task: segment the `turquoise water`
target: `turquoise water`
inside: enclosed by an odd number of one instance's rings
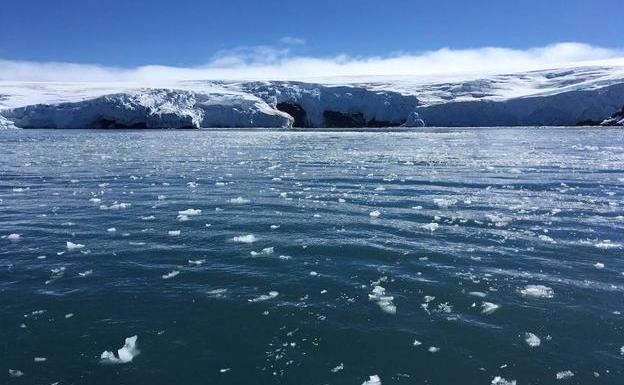
[[[624,130],[520,129],[430,129],[414,132],[370,132],[148,131],[3,131],[0,139],[0,384],[361,384],[376,374],[383,384],[549,384],[622,384],[624,371]],[[120,363],[117,351],[128,337],[137,336],[136,349]],[[113,351],[115,363],[100,359],[103,351]]]

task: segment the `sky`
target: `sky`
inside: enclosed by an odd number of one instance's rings
[[[45,78],[87,78],[130,77],[138,71],[172,77],[204,76],[213,77],[283,77],[360,74],[383,75],[394,73],[407,74],[463,70],[460,61],[465,61],[464,70],[487,72],[538,68],[570,61],[599,60],[622,56],[624,45],[620,15],[624,14],[624,0],[449,0],[422,1],[414,0],[244,0],[195,1],[185,0],[3,0],[0,6],[0,79]]]

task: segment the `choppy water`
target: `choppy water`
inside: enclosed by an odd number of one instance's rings
[[[360,384],[377,374],[384,384],[507,384],[516,379],[517,384],[622,384],[624,369],[624,131],[567,129],[478,129],[390,133],[198,132],[5,131],[0,134],[0,384]],[[106,349],[115,352],[134,334],[140,354],[127,364],[105,364],[99,358]]]

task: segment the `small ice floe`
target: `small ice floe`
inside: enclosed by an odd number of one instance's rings
[[[246,204],[250,203],[250,200],[242,197],[236,197],[238,198],[233,198],[228,201],[232,204]]]
[[[491,385],[516,385],[516,380],[508,380],[499,376],[497,376],[491,381]]]
[[[276,298],[279,294],[280,293],[276,291],[272,291],[267,294],[261,295],[258,297],[251,299],[248,300],[248,302],[261,302]]]
[[[412,344],[414,346],[421,346],[422,344],[423,343],[417,340],[414,340]]]
[[[541,340],[538,336],[533,333],[529,332],[525,333],[525,342],[531,347],[537,347],[541,345]]]
[[[437,198],[433,199],[434,204],[440,208],[444,208],[442,209],[448,208],[457,204],[458,201],[455,199]]]
[[[434,222],[421,226],[422,229],[432,232],[436,231],[439,227],[439,224]]]
[[[340,364],[333,368],[331,370],[332,373],[336,373],[344,369],[344,365],[345,364],[341,363]]]
[[[33,360],[34,362],[38,363],[47,361],[47,358],[45,357],[34,357]]]
[[[191,265],[199,266],[205,263],[206,261],[206,259],[193,260],[189,259],[188,262]]]
[[[557,373],[556,372],[555,378],[558,380],[565,380],[570,378],[574,376],[575,375],[572,371],[568,370],[564,370],[566,371],[561,371]]]
[[[93,203],[98,203],[98,204],[102,202],[103,201],[99,198],[92,198],[88,200]]]
[[[168,235],[171,236],[178,236],[182,233],[181,232],[180,230],[170,230],[169,232],[168,230]]]
[[[240,243],[253,243],[257,241],[257,239],[254,234],[249,234],[247,235],[243,235],[232,238],[232,241]]]
[[[440,351],[440,348],[439,347],[431,346],[427,350],[431,353],[436,353]]]
[[[102,353],[100,358],[102,363],[113,364],[122,364],[131,362],[140,352],[136,347],[137,337],[136,335],[131,337],[126,338],[124,346],[117,351],[117,356],[111,351],[105,351]]]
[[[101,204],[100,209],[105,210],[120,210],[129,208],[132,205],[129,203],[123,203],[114,202],[113,204],[109,206],[102,205]]]
[[[274,252],[274,247],[269,247],[261,250],[260,252],[252,251],[250,253],[251,256],[267,255],[273,254]]]
[[[312,271],[308,274],[310,274],[310,276],[317,276],[319,275],[316,271]]]
[[[385,290],[387,290],[381,286],[378,285],[374,286],[371,294],[369,294],[369,300],[376,302],[381,309],[385,312],[389,314],[396,314],[397,308],[393,302],[394,298],[393,296],[386,296]]]
[[[473,291],[468,293],[469,295],[481,298],[485,298],[487,295],[487,294],[483,292]]]
[[[155,216],[151,215],[149,216],[141,216],[140,219],[144,221],[151,221],[155,219]]]
[[[232,370],[230,369],[232,368],[222,368],[221,370],[220,368],[220,373],[226,373]]]
[[[82,249],[86,246],[85,245],[71,242],[67,240],[66,245],[67,250],[77,250]]]
[[[271,225],[270,228],[271,230],[275,230],[280,228],[280,226],[278,225]]]
[[[369,215],[370,217],[375,218],[379,217],[381,216],[381,212],[377,210],[370,212]]]
[[[493,313],[500,308],[500,305],[489,302],[483,302],[481,306],[482,308],[482,313],[485,314],[489,315]]]
[[[11,241],[17,241],[21,239],[21,235],[16,233],[14,233],[7,235],[6,238]]]
[[[64,318],[67,319],[72,318],[74,315],[74,313],[68,313],[66,314],[65,314]]]
[[[540,285],[528,285],[524,288],[519,291],[523,296],[537,298],[554,298],[554,290],[548,286]]]
[[[182,222],[186,221],[189,221],[190,219],[190,217],[186,215],[178,215],[177,217],[178,221]]]
[[[8,369],[8,373],[10,377],[20,377],[24,375],[24,373],[20,370],[12,369]]]
[[[194,182],[187,182],[187,185],[188,187],[193,189],[197,187],[198,185],[198,183]]]
[[[117,231],[116,228],[112,227],[110,228],[109,229],[108,227],[107,232],[112,233]]]
[[[601,270],[605,268],[605,265],[602,263],[598,262],[593,265],[594,267],[595,268]]]
[[[538,236],[538,239],[544,242],[551,243],[556,243],[556,241],[552,238],[546,235],[542,235],[544,234]]]
[[[175,269],[174,271],[172,271],[163,275],[162,274],[162,279],[170,279],[175,277],[181,273]]]
[[[371,375],[368,380],[363,382],[362,385],[381,385],[382,383],[380,377],[377,375]]]
[[[623,345],[620,349],[620,355],[624,356],[624,347]]]
[[[597,243],[594,246],[597,248],[605,250],[610,249],[617,249],[622,248],[622,244],[616,243],[614,243],[609,240],[604,240],[604,241]]]
[[[93,272],[93,270],[86,270],[88,271],[80,272],[77,274],[81,277],[86,277],[92,274]]]
[[[201,215],[202,211],[201,209],[194,209],[190,208],[182,211],[178,211],[178,214],[182,216],[194,216]]]

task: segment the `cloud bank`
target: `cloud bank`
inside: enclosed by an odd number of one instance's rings
[[[277,48],[270,46],[242,47],[220,52],[207,64],[190,68],[150,65],[133,68],[123,68],[59,62],[36,62],[0,60],[0,81],[89,81],[154,83],[185,80],[297,80],[348,77],[404,76],[423,77],[436,77],[470,75],[485,75],[536,70],[616,59],[624,60],[624,50],[597,47],[580,43],[559,43],[547,46],[523,50],[493,47],[457,50],[448,48],[416,54],[398,54],[386,57],[355,57],[344,55],[329,57],[310,57],[292,55],[290,48]],[[305,44],[302,40],[295,41],[288,37],[290,45]]]

